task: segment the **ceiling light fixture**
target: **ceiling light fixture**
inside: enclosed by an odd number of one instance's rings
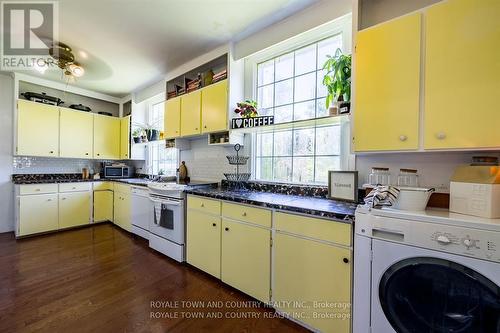
[[[67,71],[72,75],[76,77],[80,77],[84,75],[85,72],[83,67],[77,64],[73,63],[66,65],[66,67]]]

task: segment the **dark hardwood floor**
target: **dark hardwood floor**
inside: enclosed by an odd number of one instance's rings
[[[243,302],[253,302],[254,300],[204,273],[184,264],[180,264],[150,249],[146,241],[132,236],[109,224],[102,224],[91,227],[15,241],[13,233],[0,234],[0,332],[235,332],[306,332],[303,328],[283,318],[277,318],[273,310]],[[190,308],[185,301],[198,302],[199,308]],[[194,320],[190,316],[205,316]]]

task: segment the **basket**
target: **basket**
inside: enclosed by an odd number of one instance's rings
[[[247,162],[249,158],[248,156],[244,156],[232,155],[233,156],[227,155],[229,156],[226,156],[228,160],[230,165],[246,165]]]
[[[251,175],[250,173],[224,173],[224,175],[228,181],[248,181]]]

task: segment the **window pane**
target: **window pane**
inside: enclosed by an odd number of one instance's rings
[[[274,135],[274,156],[291,156],[292,154],[292,131],[283,131],[281,132],[275,132]]]
[[[322,98],[317,100],[316,109],[316,118],[328,116],[329,115],[329,111],[326,107],[326,98]]]
[[[320,70],[318,71],[317,72],[317,84],[316,82],[317,90],[317,98],[324,97],[326,97],[328,93],[328,92],[327,88],[323,85],[323,80],[324,76],[326,73],[326,71]]]
[[[257,156],[272,156],[273,152],[273,133],[264,133],[260,134],[257,134],[257,138],[256,151]]]
[[[298,75],[310,72],[316,69],[316,44],[297,50],[295,53],[295,75]]]
[[[316,128],[316,155],[340,155],[340,126],[329,126],[327,127],[320,127]]]
[[[342,35],[340,34],[327,39],[322,41],[318,43],[318,69],[323,67],[324,64],[327,59],[327,55],[329,55],[334,56],[336,51],[338,48],[342,49]]]
[[[290,79],[288,80],[282,81],[275,84],[276,90],[276,98],[275,105],[277,106],[285,104],[289,104],[293,102],[293,81],[294,80]]]
[[[276,181],[287,182],[291,181],[292,177],[292,159],[291,157],[287,157],[285,158],[274,158],[274,180]]]
[[[306,183],[312,183],[314,180],[314,157],[293,157],[293,182]]]
[[[294,131],[293,154],[296,155],[314,155],[314,139],[315,139],[314,135],[315,131],[313,127],[309,129],[302,129]],[[295,164],[294,167],[295,170]]]
[[[304,75],[294,78],[295,87],[295,91],[294,102],[298,102],[306,100],[315,99],[316,83],[316,73],[312,73]]]
[[[296,120],[311,119],[315,117],[315,102],[314,100],[312,101],[304,102],[295,104],[294,107],[294,120]]]
[[[274,86],[272,85],[269,85],[258,88],[258,93],[257,91],[258,97],[258,107],[261,108],[266,108],[273,107],[273,91]]]
[[[278,81],[289,78],[293,76],[293,70],[294,60],[293,56],[294,56],[293,52],[279,57],[275,59],[275,81]]]
[[[273,115],[273,108],[258,108],[259,117],[260,116],[264,116]]]
[[[340,170],[340,156],[322,156],[320,157],[316,157],[316,161],[315,182],[320,183],[327,183],[328,179],[328,171],[333,170]]]
[[[288,122],[292,121],[293,117],[293,105],[290,105],[292,104],[284,106],[275,108],[274,118],[274,122],[277,123]]]
[[[260,86],[271,83],[274,81],[274,60],[272,60],[259,64],[257,69],[258,73],[257,72],[258,80],[258,86]]]
[[[258,179],[267,180],[271,180],[272,178],[272,157],[267,157],[269,158],[257,158],[256,161],[256,178]]]

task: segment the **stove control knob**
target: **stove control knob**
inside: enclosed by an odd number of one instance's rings
[[[436,240],[437,240],[437,242],[443,245],[446,245],[451,243],[451,240],[447,237],[443,235],[439,235]]]
[[[469,248],[473,245],[473,241],[469,238],[466,238],[463,240],[463,244],[468,248]]]

